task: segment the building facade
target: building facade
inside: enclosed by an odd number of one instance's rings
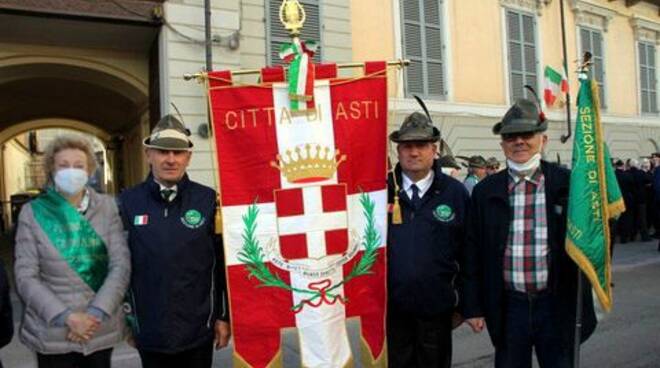
[[[13,152],[18,149],[14,137],[40,128],[70,128],[96,135],[104,144],[114,192],[141,181],[148,171],[142,155],[141,141],[162,115],[178,110],[193,134],[195,148],[189,172],[192,179],[216,187],[211,141],[207,133],[207,101],[203,84],[184,80],[183,75],[205,70],[204,0],[50,0],[0,0],[0,146],[11,143]],[[302,38],[321,42],[315,60],[327,62],[410,59],[412,64],[402,71],[390,71],[389,127],[393,130],[408,113],[419,109],[412,94],[423,96],[452,153],[462,155],[480,154],[502,158],[497,137],[490,130],[514,100],[525,95],[524,83],[543,90],[543,69],[547,64],[560,71],[562,59],[559,0],[300,0],[308,14]],[[644,156],[659,150],[660,120],[658,113],[658,44],[660,40],[660,1],[600,0],[564,0],[570,84],[573,100],[578,89],[573,62],[586,50],[594,55],[593,77],[601,84],[606,139],[614,156],[624,158]],[[250,69],[283,62],[278,59],[279,44],[288,40],[277,15],[281,0],[211,0],[213,69]],[[572,144],[559,142],[566,129],[564,108],[548,108],[550,143],[545,157],[569,163]],[[0,199],[6,202],[11,194],[6,188],[7,173],[19,172],[18,162],[0,152]],[[12,188],[19,181],[12,177]]]
[[[352,5],[353,51],[355,59],[410,59],[412,64],[399,77],[391,94],[390,108],[396,112],[396,118],[389,122],[392,130],[406,114],[418,108],[412,94],[424,96],[437,125],[454,154],[494,156],[502,159],[498,138],[493,136],[491,128],[518,97],[529,97],[523,86],[531,84],[542,96],[545,65],[561,71],[563,61],[561,31],[560,0],[353,0]],[[592,0],[564,0],[566,37],[569,69],[568,75],[575,119],[575,100],[578,86],[575,61],[587,50],[593,54],[592,76],[599,83],[603,105],[602,118],[605,128],[605,136],[614,157],[633,158],[648,155],[659,150],[660,120],[658,113],[657,58],[660,39],[660,1]],[[572,139],[562,145],[559,138],[567,132],[565,107],[545,109],[550,121],[548,134],[550,139],[546,152],[546,159],[570,163]]]

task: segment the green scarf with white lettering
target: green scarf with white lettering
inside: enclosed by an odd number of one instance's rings
[[[91,225],[68,201],[53,189],[49,188],[45,193],[34,200],[31,204],[36,221],[46,234],[50,241],[67,263],[92,290],[98,292],[108,273],[108,253],[104,242]]]

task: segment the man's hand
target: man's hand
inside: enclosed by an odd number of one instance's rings
[[[478,318],[470,318],[465,321],[472,329],[474,333],[480,333],[483,329],[485,325],[485,323],[484,318],[480,317]]]
[[[69,315],[66,321],[66,325],[69,327],[70,331],[67,337],[70,340],[74,342],[84,342],[90,339],[98,329],[100,325],[100,321],[87,313],[75,312]]]
[[[231,329],[229,323],[218,319],[215,323],[214,328],[215,333],[214,344],[216,350],[227,346],[231,335]]]

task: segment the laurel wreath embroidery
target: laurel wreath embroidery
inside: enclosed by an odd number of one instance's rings
[[[318,288],[319,283],[311,283],[316,285],[309,289],[302,289],[293,287],[283,281],[277,273],[273,274],[264,261],[265,255],[255,235],[259,211],[256,204],[249,206],[246,214],[242,216],[244,226],[242,250],[238,254],[238,260],[245,264],[249,273],[248,278],[255,278],[261,283],[256,287],[275,287],[298,293],[305,294],[307,298],[290,308],[297,313],[306,305],[316,307],[324,303],[333,304],[338,301],[345,304],[348,300],[339,295],[332,292],[354,278],[361,276],[372,274],[371,269],[376,261],[378,246],[381,240],[380,235],[376,229],[374,216],[375,202],[365,193],[361,193],[360,202],[366,220],[366,224],[361,245],[364,249],[362,256],[354,265],[350,273],[340,282],[335,285],[326,284],[326,287]]]

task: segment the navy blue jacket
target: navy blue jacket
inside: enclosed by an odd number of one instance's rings
[[[134,308],[134,334],[137,347],[147,351],[174,353],[195,348],[214,339],[214,326],[216,319],[226,315],[225,279],[220,237],[214,233],[214,216],[216,205],[216,193],[212,189],[189,180],[186,174],[177,185],[177,194],[173,201],[168,203],[161,197],[159,185],[150,174],[146,181],[122,193],[120,197],[120,208],[128,234],[128,243],[131,251],[132,267],[131,284],[128,297]]]
[[[463,184],[453,178],[442,173],[437,161],[434,165],[434,176],[432,185],[421,199],[421,207],[416,212],[402,186],[401,168],[397,166],[395,173],[400,189],[399,197],[403,220],[403,224],[392,224],[390,215],[388,230],[388,296],[390,313],[402,313],[413,316],[426,317],[451,312],[458,303],[458,297],[455,281],[460,268],[455,256],[462,246],[464,225],[469,202],[469,195]],[[394,185],[391,174],[388,184],[389,203],[393,203]]]
[[[486,178],[474,187],[466,232],[465,260],[462,274],[464,293],[463,316],[467,318],[484,317],[492,342],[496,347],[504,342],[504,318],[506,311],[504,295],[505,291],[503,272],[503,261],[512,215],[509,202],[508,185],[509,174],[506,169]],[[556,307],[563,324],[560,328],[565,346],[573,346],[576,315],[577,283],[577,267],[564,249],[565,243],[570,172],[554,164],[542,161],[541,168],[545,179],[546,213],[547,217],[549,254],[548,263],[548,289],[556,298]],[[586,340],[595,329],[596,323],[591,288],[587,278],[583,276],[583,320],[581,340]]]
[[[656,202],[660,202],[660,167],[656,167],[654,171],[654,183],[653,183],[655,194],[655,200]]]

